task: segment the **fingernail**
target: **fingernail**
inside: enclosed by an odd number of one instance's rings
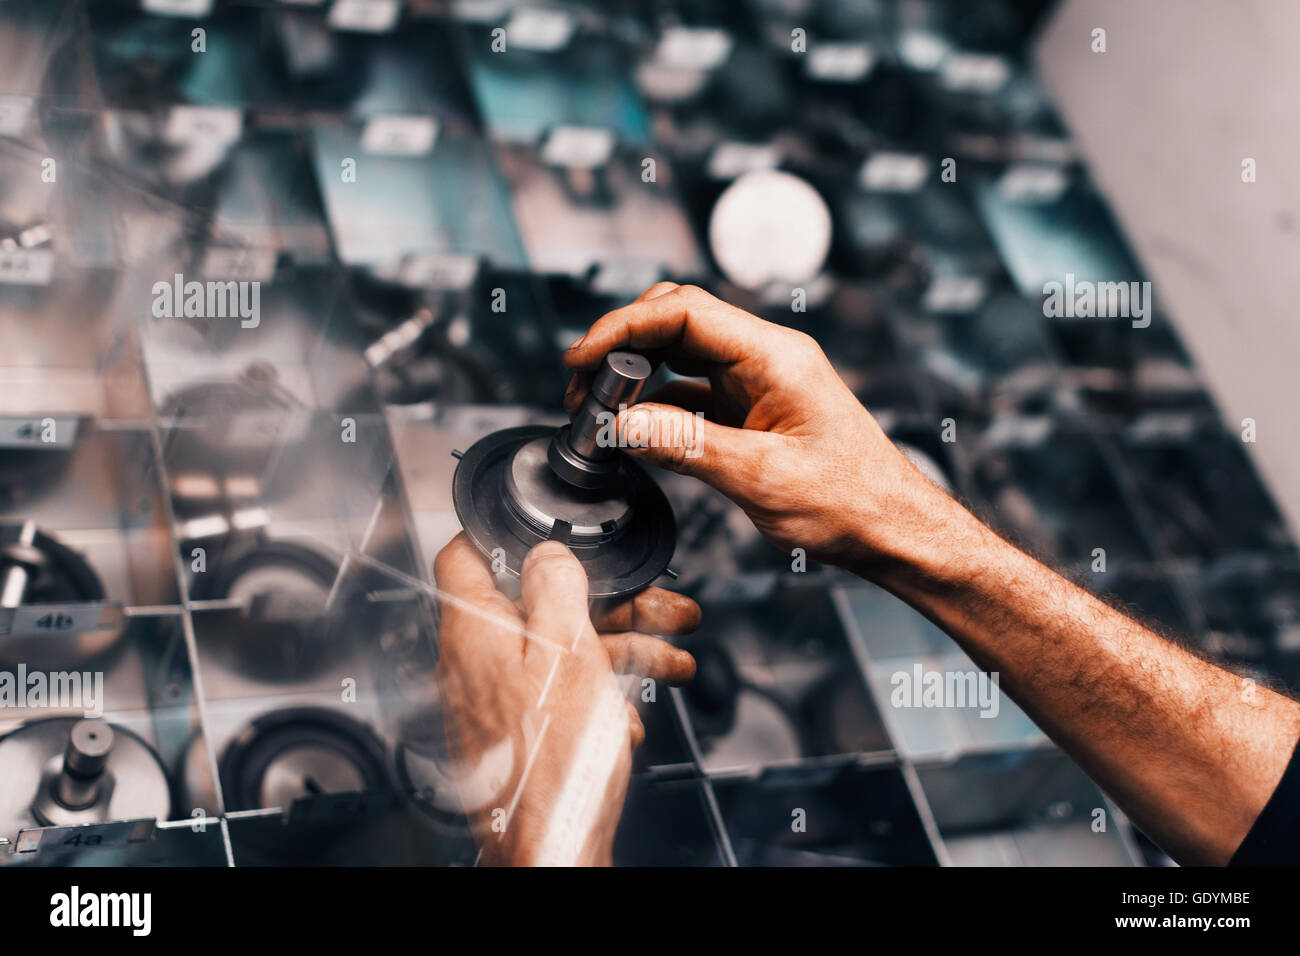
[[[580,347],[586,338],[586,334],[583,334],[570,345],[566,351],[572,350]]]

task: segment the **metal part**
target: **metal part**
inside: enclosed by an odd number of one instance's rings
[[[58,779],[55,794],[59,802],[68,809],[79,810],[91,806],[100,795],[102,784],[112,782],[104,779],[104,771],[115,740],[110,726],[98,720],[82,720],[71,727],[64,756],[63,770]]]
[[[621,408],[636,403],[654,368],[645,356],[628,351],[615,351],[607,354],[592,382],[588,395],[570,424],[556,433],[548,449],[548,459],[557,476],[571,485],[588,489],[605,487],[616,483],[620,456],[613,435],[613,421]]]
[[[311,677],[334,662],[350,647],[341,609],[350,605],[356,596],[349,577],[340,578],[340,567],[334,560],[315,550],[289,541],[263,541],[244,553],[223,558],[216,567],[196,576],[190,592],[196,600],[228,600],[245,606],[237,626],[229,628],[227,640],[212,643],[213,653],[226,657],[240,672],[263,681],[295,681]]]
[[[64,826],[143,818],[168,819],[172,809],[167,773],[156,753],[147,743],[126,728],[97,719],[58,717],[27,722],[0,741],[0,835],[14,839],[19,829],[31,826]]]
[[[0,574],[0,607],[11,608],[19,607],[22,603],[29,579],[46,563],[44,554],[33,547],[36,531],[34,522],[28,521],[21,526],[17,541],[0,552],[0,566],[3,570]]]
[[[631,505],[622,487],[616,487],[607,492],[583,492],[561,482],[547,461],[547,449],[554,446],[558,438],[537,438],[521,446],[513,456],[504,476],[507,502],[526,523],[545,536],[550,537],[559,521],[569,524],[568,538],[570,542],[595,542],[613,537],[624,529],[631,517]]]
[[[282,813],[251,819],[231,829],[231,839],[238,852],[248,860],[282,863],[289,859],[315,859],[334,851],[358,831],[361,815],[384,807],[394,797],[383,742],[368,726],[336,710],[314,706],[276,710],[257,717],[227,744],[218,768],[226,811],[277,809]]]
[[[352,793],[388,789],[382,743],[366,726],[336,711],[320,708],[292,708],[259,716],[231,742],[221,760],[220,773],[228,810],[279,809],[287,812],[296,800],[327,794]]]
[[[663,492],[644,469],[624,456],[617,458],[619,486],[601,491],[573,487],[544,476],[536,461],[539,439],[549,443],[557,431],[547,426],[523,426],[496,431],[477,442],[461,457],[453,481],[453,503],[459,519],[471,541],[498,569],[518,578],[524,557],[533,546],[551,538],[566,543],[588,572],[590,597],[617,597],[638,591],[653,582],[666,569],[675,548],[676,530],[672,510]]]

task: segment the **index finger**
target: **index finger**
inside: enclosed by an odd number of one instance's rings
[[[621,348],[645,350],[678,348],[695,358],[722,364],[738,363],[750,353],[763,321],[716,298],[696,286],[680,286],[663,294],[638,300],[604,315],[563,354],[566,365],[579,370],[593,370],[608,352]]]

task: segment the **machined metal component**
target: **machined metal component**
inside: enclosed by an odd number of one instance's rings
[[[616,459],[618,484],[612,488],[590,490],[565,484],[539,462],[541,448],[556,435],[555,429],[545,426],[524,426],[497,431],[479,440],[462,455],[453,480],[453,502],[459,519],[471,541],[492,562],[495,570],[519,577],[524,557],[532,547],[549,539],[564,542],[588,571],[590,597],[617,597],[638,591],[653,582],[666,569],[675,548],[676,532],[672,509],[660,488],[642,467],[624,456]]]
[[[568,542],[594,543],[610,539],[623,530],[632,516],[631,506],[624,488],[616,487],[607,492],[587,492],[565,484],[558,478],[548,462],[547,450],[558,440],[541,437],[524,444],[516,451],[504,476],[507,503],[517,515],[538,532],[548,537],[552,535],[558,522],[568,523]]]
[[[606,355],[592,383],[587,397],[569,425],[557,431],[548,449],[548,458],[552,468],[562,480],[577,487],[589,489],[605,487],[616,482],[620,456],[612,425],[620,409],[636,402],[654,368],[645,356],[633,352],[615,351]]]
[[[27,521],[21,526],[16,541],[0,551],[0,608],[16,608],[22,604],[29,582],[48,562],[44,553],[34,546],[36,531],[35,522]]]
[[[56,797],[64,807],[74,810],[86,809],[100,796],[103,774],[114,744],[114,736],[110,725],[98,720],[81,720],[70,729],[64,755],[63,768],[56,785]]]
[[[143,818],[167,819],[173,811],[167,772],[154,750],[140,737],[123,727],[98,719],[59,717],[27,722],[0,740],[0,835],[13,840],[19,829],[34,826],[66,826]]]
[[[463,453],[454,453],[459,460],[453,483],[453,499],[458,518],[473,544],[492,560],[494,570],[518,577],[527,551],[545,540],[557,540],[569,547],[586,569],[592,598],[617,597],[645,588],[665,571],[676,545],[676,529],[672,509],[660,488],[642,467],[619,450],[613,422],[620,410],[637,401],[654,368],[645,355],[619,350],[605,356],[582,405],[568,425],[558,429],[542,426],[511,427],[488,435]]]

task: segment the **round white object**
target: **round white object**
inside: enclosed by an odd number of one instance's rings
[[[822,269],[830,249],[832,230],[830,211],[820,194],[804,180],[785,171],[756,170],[740,176],[721,194],[711,214],[708,233],[711,250],[720,269],[734,284],[756,290],[772,282],[801,283],[816,277]]]

